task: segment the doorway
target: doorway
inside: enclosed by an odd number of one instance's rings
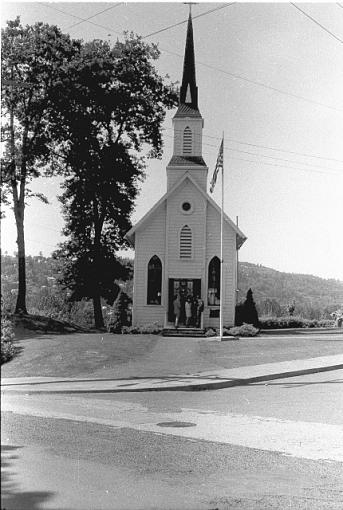
[[[169,295],[168,318],[168,322],[175,322],[175,317],[173,307],[173,303],[175,295],[180,295],[181,309],[179,324],[184,326],[186,321],[185,314],[185,302],[188,297],[195,298],[197,295],[201,297],[201,279],[177,279],[169,278]]]

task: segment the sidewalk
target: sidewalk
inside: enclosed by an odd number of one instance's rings
[[[47,377],[27,377],[2,379],[2,392],[28,393],[61,393],[65,394],[86,393],[106,393],[160,391],[188,391],[211,390],[236,386],[282,378],[333,370],[343,369],[343,354],[313,358],[280,362],[226,369],[211,370],[188,375],[171,375],[160,377],[136,377],[117,379],[98,379],[86,378],[82,379]]]

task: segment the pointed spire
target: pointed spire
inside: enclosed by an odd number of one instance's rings
[[[191,12],[190,12],[188,20],[188,24],[184,58],[184,62],[182,83],[180,91],[180,104],[188,104],[191,108],[198,109],[198,92],[196,84],[195,63],[194,45],[193,38],[193,32]]]

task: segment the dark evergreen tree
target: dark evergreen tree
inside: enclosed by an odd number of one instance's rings
[[[236,305],[235,312],[235,324],[236,326],[240,326],[243,324],[244,320],[244,303],[241,302]]]
[[[255,303],[253,298],[253,294],[251,288],[250,288],[247,293],[246,299],[244,303],[243,310],[243,322],[248,323],[246,324],[251,324],[256,327],[259,327],[259,322],[258,315]]]
[[[129,311],[129,305],[131,304],[131,300],[125,292],[121,291],[118,296],[115,302],[114,307],[114,313],[110,322],[108,326],[109,331],[116,333],[121,333],[123,326],[130,326]]]

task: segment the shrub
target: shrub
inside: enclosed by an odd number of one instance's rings
[[[260,330],[256,328],[251,324],[244,323],[243,325],[234,327],[229,329],[228,332],[229,335],[236,336],[249,337],[253,337],[257,335],[259,331]]]
[[[329,327],[334,327],[334,321],[325,319],[325,320],[310,319],[306,319],[301,317],[289,316],[283,317],[276,317],[260,318],[260,325],[261,329],[276,329],[299,328],[306,328]]]
[[[214,329],[210,328],[208,329],[207,329],[205,333],[205,337],[211,337],[216,336],[216,331]]]
[[[129,327],[129,306],[131,302],[130,298],[128,296],[125,292],[121,291],[118,296],[114,304],[113,314],[110,319],[107,325],[107,331],[114,333],[121,333],[124,327]]]
[[[123,326],[120,332],[118,333],[126,334],[139,334],[140,332],[138,327],[132,326]],[[112,332],[117,333],[119,332],[117,331],[110,331]]]
[[[140,333],[143,334],[160,334],[162,330],[162,328],[157,324],[159,323],[152,323],[154,324],[146,325],[140,328]]]
[[[162,330],[162,327],[157,323],[149,324],[141,327],[135,326],[125,326],[121,329],[121,333],[124,334],[160,334]]]
[[[232,328],[228,327],[224,327],[223,330],[223,335],[225,336],[229,336],[231,335],[230,330]]]
[[[13,344],[14,335],[12,322],[6,317],[2,317],[1,320],[1,364],[5,363],[14,357],[17,351],[16,347]]]

